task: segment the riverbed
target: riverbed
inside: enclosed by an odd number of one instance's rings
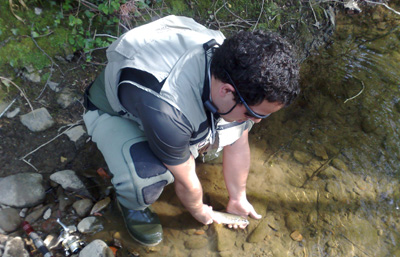
[[[335,33],[327,45],[315,52],[302,63],[302,95],[294,105],[277,113],[253,128],[250,139],[252,156],[251,170],[247,185],[248,198],[263,218],[259,220],[250,220],[250,225],[244,230],[231,230],[221,225],[201,226],[181,206],[171,186],[167,187],[161,198],[153,207],[160,216],[164,229],[164,241],[160,246],[149,248],[141,247],[130,240],[122,223],[114,222],[121,219],[118,212],[110,210],[103,218],[110,224],[101,235],[122,244],[127,253],[156,256],[400,256],[400,225],[399,148],[400,92],[400,16],[382,7],[356,15],[342,14],[337,17]],[[213,206],[217,210],[224,210],[228,200],[222,174],[221,158],[211,163],[198,163],[197,172],[203,184],[205,202]]]

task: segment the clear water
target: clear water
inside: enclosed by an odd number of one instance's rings
[[[383,8],[366,11],[357,16],[342,15],[338,17],[336,31],[331,43],[308,58],[302,65],[302,96],[293,106],[273,115],[254,128],[251,133],[252,165],[248,183],[248,198],[263,217],[260,221],[252,220],[246,230],[234,231],[219,225],[204,226],[195,221],[180,204],[172,187],[167,187],[160,200],[153,207],[159,214],[164,227],[165,238],[162,244],[152,248],[142,247],[130,240],[118,213],[114,210],[103,216],[107,228],[98,237],[109,240],[110,244],[122,245],[118,256],[127,256],[137,254],[148,256],[400,256],[400,188],[399,184],[400,142],[399,138],[400,102],[400,17]],[[222,211],[228,202],[220,161],[209,164],[199,164],[197,171],[203,185],[205,202]],[[299,241],[291,234],[295,231],[302,236]]]

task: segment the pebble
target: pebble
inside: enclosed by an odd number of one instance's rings
[[[299,151],[297,150],[293,152],[293,157],[294,155],[295,160],[302,164],[306,164],[311,161],[312,157],[311,155],[305,152]]]
[[[294,241],[298,241],[299,242],[303,240],[303,236],[301,235],[299,231],[296,230],[294,231],[290,234],[290,236]]]
[[[12,111],[7,112],[6,117],[10,119],[11,119],[18,115],[20,111],[20,108],[18,107],[16,108]]]
[[[45,220],[49,219],[52,213],[52,211],[50,207],[49,209],[47,209],[43,215],[43,219]]]
[[[25,220],[32,224],[33,223],[43,216],[43,215],[51,206],[52,205],[47,205],[42,207],[41,207],[33,211],[26,216]]]
[[[63,189],[75,192],[80,194],[89,195],[89,193],[86,188],[82,181],[79,178],[73,170],[62,170],[64,171],[59,171],[52,174],[50,177],[51,180],[61,185]]]
[[[59,92],[61,89],[59,87],[60,84],[55,82],[50,81],[49,80],[47,84],[50,88],[50,89],[56,92]]]
[[[98,239],[93,241],[83,248],[79,254],[79,257],[114,257],[114,255],[112,251],[104,241]]]
[[[0,209],[0,228],[4,231],[8,233],[17,230],[20,226],[21,222],[21,218],[20,217],[17,209],[11,208]]]
[[[42,183],[42,175],[35,173],[18,173],[20,174],[11,175],[6,177],[0,181],[0,203],[10,206],[19,208],[30,207],[35,206],[43,201],[45,197],[45,190]]]
[[[9,239],[6,243],[3,255],[1,256],[4,257],[29,257],[29,253],[27,251],[24,246],[24,242],[21,237],[14,237],[16,238]]]
[[[89,213],[93,205],[93,202],[89,199],[85,198],[87,199],[82,199],[75,202],[74,203],[72,206],[80,218],[81,217],[86,217]]]
[[[43,131],[53,126],[54,122],[53,118],[51,116],[46,108],[42,107],[43,108],[36,109],[31,112],[28,113],[20,116],[20,120],[22,124],[26,126],[27,128],[33,132],[38,132]]]
[[[108,206],[111,201],[110,197],[107,197],[103,199],[96,203],[93,207],[90,212],[90,215],[92,215],[99,212]]]
[[[332,160],[332,165],[339,170],[346,171],[348,171],[348,168],[346,164],[341,160],[337,158],[336,158]]]
[[[86,133],[86,132],[82,125],[80,125],[75,127],[74,127],[66,132],[65,133],[72,142],[77,143],[78,143],[79,140],[83,138],[83,137]]]
[[[103,225],[101,223],[97,218],[92,216],[93,217],[88,217],[84,218],[81,222],[80,221],[77,227],[79,232],[84,233],[92,233],[97,232],[103,229]]]
[[[71,89],[67,87],[63,88],[65,89],[62,89],[57,98],[57,103],[64,109],[68,108],[68,107],[76,101],[78,101],[78,98],[74,90]]]

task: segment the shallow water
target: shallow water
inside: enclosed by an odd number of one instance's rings
[[[259,220],[250,220],[250,225],[244,230],[230,230],[220,225],[203,226],[194,220],[181,206],[171,186],[167,187],[161,198],[153,207],[159,213],[164,229],[164,240],[162,244],[153,248],[143,247],[130,240],[118,212],[112,207],[102,218],[106,229],[95,236],[122,247],[118,256],[141,255],[148,256],[400,256],[400,194],[399,177],[400,144],[398,123],[400,119],[400,17],[383,8],[364,12],[358,16],[338,16],[337,29],[331,43],[307,59],[302,65],[302,81],[303,93],[299,100],[289,108],[277,113],[253,128],[251,135],[252,166],[248,182],[248,197],[263,218]],[[216,210],[223,210],[228,200],[222,175],[222,166],[218,160],[210,164],[199,164],[197,170],[203,185],[205,202],[212,205]],[[297,230],[297,237],[291,234]]]

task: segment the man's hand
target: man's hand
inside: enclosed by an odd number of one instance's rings
[[[191,211],[192,216],[197,220],[202,223],[206,225],[212,224],[214,222],[213,217],[213,215],[212,206],[210,206],[203,204],[201,208],[201,209],[195,211]]]
[[[254,208],[248,201],[245,197],[241,199],[237,200],[229,200],[227,208],[227,212],[241,216],[246,217],[248,216],[254,219],[261,219],[262,216],[258,214],[257,213]],[[229,228],[233,228],[235,229],[239,228],[243,229],[247,226],[245,225],[241,226],[235,225],[228,225]]]

